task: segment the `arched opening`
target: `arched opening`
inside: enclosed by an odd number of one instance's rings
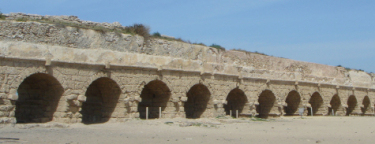
[[[257,113],[259,113],[259,116],[257,117],[264,118],[268,118],[269,114],[271,111],[274,105],[276,98],[272,91],[268,90],[264,90],[260,95],[258,100],[259,104],[257,108]]]
[[[140,114],[140,118],[142,119],[146,119],[146,107],[148,107],[148,118],[152,119],[157,118],[159,118],[159,107],[161,107],[161,110],[164,111],[168,104],[168,102],[170,98],[171,92],[167,85],[163,82],[159,80],[154,80],[145,85],[141,93],[141,96],[142,100],[139,104],[138,106],[138,110]]]
[[[227,97],[227,103],[224,107],[225,111],[226,111],[226,115],[230,115],[230,111],[232,111],[232,116],[235,117],[236,115],[236,111],[237,109],[239,114],[242,113],[243,110],[245,105],[248,101],[246,96],[244,92],[238,88],[234,88],[236,89],[231,90]]]
[[[323,100],[321,96],[318,92],[317,92],[313,93],[313,94],[310,99],[309,102],[311,106],[309,109],[308,107],[308,115],[311,116],[311,108],[312,108],[313,115],[316,115],[319,110],[323,104]]]
[[[286,115],[291,116],[296,115],[296,113],[299,107],[301,102],[301,98],[298,92],[293,90],[294,91],[289,92],[289,93],[285,101],[287,103],[287,107],[284,108]]]
[[[22,82],[17,90],[18,97],[19,97],[15,104],[16,104],[15,116],[18,123],[37,123],[48,122],[52,120],[54,112],[55,112],[59,101],[64,91],[64,89],[61,85],[53,76],[46,74],[41,73],[37,73],[29,76]]]
[[[370,104],[370,100],[368,96],[365,96],[362,103],[363,105],[363,107],[361,108],[363,115],[367,113],[366,112],[369,110]]]
[[[82,115],[82,122],[86,124],[101,123],[107,122],[111,117],[114,110],[118,102],[119,97],[121,93],[121,90],[117,83],[111,79],[106,77],[102,77],[92,82],[87,89],[85,96],[87,97],[86,101],[82,103],[82,109],[80,112]]]
[[[332,115],[332,111],[333,109],[333,114],[336,115],[336,113],[340,107],[341,105],[341,101],[338,95],[339,94],[335,94],[332,98],[330,102],[331,108],[329,108],[329,110],[328,114],[331,115]]]
[[[347,102],[348,106],[346,115],[348,115],[352,113],[355,109],[357,106],[357,100],[355,96],[353,95],[349,96],[349,97]]]
[[[190,88],[190,89],[187,94],[188,99],[187,102],[184,103],[184,107],[186,114],[186,118],[200,118],[202,114],[206,111],[207,106],[210,99],[211,94],[207,87],[205,85],[201,84],[197,84]]]

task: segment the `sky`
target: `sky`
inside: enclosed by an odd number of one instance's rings
[[[330,65],[334,66],[341,65],[345,67],[364,70],[368,72],[375,72],[375,1],[371,0],[263,0],[179,0],[32,0],[0,0],[0,9],[2,13],[18,12],[43,15],[72,15],[77,16],[82,20],[98,22],[119,22],[125,26],[141,23],[151,28],[151,33],[158,32],[162,34],[198,43],[202,42],[207,45],[216,44],[223,46],[228,50],[233,49],[241,49],[254,52],[261,52],[271,56],[282,57],[297,60]]]

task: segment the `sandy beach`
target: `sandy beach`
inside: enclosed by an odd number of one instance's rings
[[[3,125],[0,131],[1,143],[59,143],[70,144],[93,143],[151,143],[155,144],[172,143],[192,144],[203,143],[302,143],[372,143],[375,139],[375,117],[305,117],[301,119],[300,117],[286,117],[263,120],[264,119],[244,118],[234,119],[227,117],[222,118],[208,119],[184,119],[180,118],[172,119],[161,119],[147,120],[133,119],[123,122],[109,123],[88,125],[80,124],[63,124],[57,123],[31,124]],[[19,140],[4,139],[6,138],[19,138]]]

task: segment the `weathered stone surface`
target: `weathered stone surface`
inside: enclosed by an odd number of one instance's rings
[[[112,122],[119,118],[137,118],[145,114],[144,106],[149,107],[149,115],[159,115],[159,107],[162,108],[162,117],[184,117],[189,116],[193,118],[222,116],[227,114],[225,108],[231,107],[232,112],[238,110],[244,114],[278,116],[284,115],[286,107],[306,107],[304,115],[310,113],[308,109],[312,106],[314,115],[326,115],[331,113],[333,108],[335,115],[362,114],[372,114],[375,101],[375,75],[353,70],[348,71],[343,68],[286,59],[233,50],[225,51],[204,46],[160,39],[150,39],[148,45],[144,45],[144,38],[138,35],[118,34],[110,32],[103,33],[87,29],[79,29],[72,27],[63,27],[51,24],[32,22],[23,22],[11,21],[25,16],[36,21],[44,16],[19,14],[9,14],[6,21],[0,21],[0,117],[5,118],[0,120],[7,123],[15,122],[16,118],[26,115],[32,115],[36,117],[35,122],[57,121],[67,123],[86,122],[88,119],[93,122],[102,121]],[[98,23],[82,21],[74,16],[45,16],[53,19],[82,24],[102,26],[107,28],[122,27],[117,23]],[[239,89],[243,92],[241,100],[235,96],[228,100],[230,92],[235,89]],[[295,98],[287,102],[288,93],[295,91]],[[156,98],[162,95],[169,95],[165,101],[160,101]],[[46,95],[45,99],[29,98],[37,95]],[[84,114],[91,109],[96,109],[90,117]],[[201,95],[206,97],[200,100],[191,95]],[[259,111],[259,108],[266,108],[266,111]],[[46,106],[51,103],[57,107]],[[145,99],[140,95],[149,95]],[[154,81],[155,85],[147,85]],[[334,99],[334,95],[338,95],[338,99]],[[188,95],[192,96],[190,103]],[[233,102],[237,106],[230,106]],[[200,113],[193,111],[199,109]],[[297,113],[293,110],[290,114]],[[15,105],[14,101],[20,104]]]

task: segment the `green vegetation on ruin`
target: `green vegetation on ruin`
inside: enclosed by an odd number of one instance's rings
[[[344,66],[345,70],[350,71],[351,70],[360,71],[364,72],[364,70],[360,69],[355,69],[347,67],[345,67]],[[342,65],[337,65],[337,67],[343,67]],[[371,71],[370,73],[372,73]]]
[[[233,49],[231,50],[238,51],[248,53],[253,53],[261,55],[270,56],[268,55],[267,54],[256,51],[253,52],[241,49]]]
[[[5,17],[1,11],[0,12],[0,18],[1,20],[5,20]]]

